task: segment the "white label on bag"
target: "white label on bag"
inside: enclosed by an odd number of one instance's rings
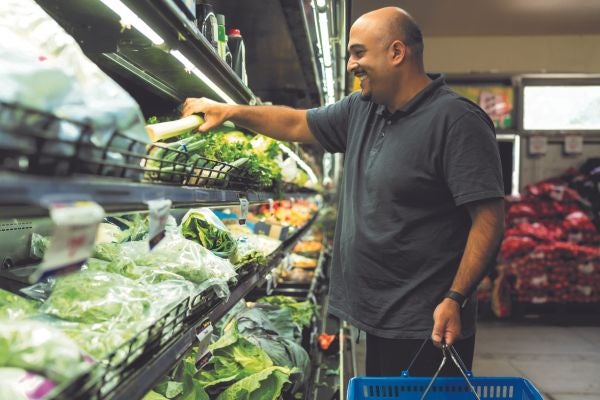
[[[99,224],[105,214],[103,208],[95,202],[87,201],[79,201],[66,203],[54,203],[49,206],[51,218],[55,225],[49,246],[44,255],[42,262],[32,277],[32,281],[37,282],[50,276],[75,272],[84,264],[91,254]]]
[[[150,222],[149,223],[149,246],[151,251],[165,236],[165,228],[172,203],[171,200],[162,199],[160,200],[152,200],[148,201]]]
[[[196,359],[196,368],[200,369],[207,364],[210,359],[212,355],[208,348],[210,344],[211,340],[211,336],[213,331],[213,327],[210,319],[206,318],[195,328],[195,333],[198,340],[198,349]]]
[[[240,213],[239,224],[241,225],[245,225],[248,214],[249,207],[249,203],[247,199],[245,198],[240,198]]]

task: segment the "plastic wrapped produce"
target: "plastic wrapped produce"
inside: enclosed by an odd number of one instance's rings
[[[197,209],[192,209],[187,212],[183,218],[181,224],[181,231],[184,237],[202,245],[214,254],[224,258],[229,258],[235,254],[237,243],[233,235],[229,232],[227,228],[211,210],[207,208],[201,208]]]
[[[34,321],[14,321],[2,320],[0,324],[0,367],[15,367],[37,372],[51,379],[57,383],[62,383],[76,376],[88,367],[77,345],[63,333],[45,324]]]
[[[27,299],[7,291],[0,289],[0,319],[7,319],[11,320],[24,319],[34,315],[38,313],[38,303]]]
[[[85,270],[70,275],[58,278],[53,286],[51,294],[41,308],[42,312],[70,321],[90,323],[96,323],[111,320],[130,321],[145,321],[149,318],[152,299],[150,292],[137,282],[120,275],[103,272]]]
[[[48,396],[55,386],[54,382],[44,377],[27,371],[20,368],[0,368],[0,398],[14,400],[40,400]]]
[[[90,268],[106,270],[118,273],[141,282],[152,284],[165,280],[184,279],[196,284],[198,291],[202,291],[212,286],[220,297],[227,297],[229,293],[227,282],[235,278],[236,274],[233,266],[228,260],[216,256],[199,244],[176,235],[167,235],[153,250],[149,252],[147,242],[131,242],[120,244],[104,244],[95,246],[93,257],[108,262],[108,264],[103,264],[98,261],[92,261]]]

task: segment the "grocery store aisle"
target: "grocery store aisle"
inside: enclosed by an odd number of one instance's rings
[[[600,400],[600,327],[567,327],[544,325],[538,323],[485,321],[479,323],[476,343],[476,352],[474,364],[474,374],[482,376],[520,376],[530,379],[543,394],[546,400]],[[364,341],[363,339],[357,349],[359,375],[364,373]]]

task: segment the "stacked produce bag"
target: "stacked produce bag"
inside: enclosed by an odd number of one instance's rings
[[[508,280],[512,280],[512,299],[520,302],[540,304],[547,303],[588,303],[600,301],[600,236],[590,216],[590,204],[583,199],[577,191],[568,186],[568,181],[564,179],[552,179],[527,187],[524,195],[519,198],[510,198],[507,202],[507,220],[505,237],[501,247],[500,260],[505,267]]]

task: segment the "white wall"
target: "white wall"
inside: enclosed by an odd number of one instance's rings
[[[600,35],[562,35],[560,36],[491,36],[469,37],[425,37],[425,64],[428,71],[451,73],[486,72],[517,72],[522,73],[549,72],[600,73]]]

